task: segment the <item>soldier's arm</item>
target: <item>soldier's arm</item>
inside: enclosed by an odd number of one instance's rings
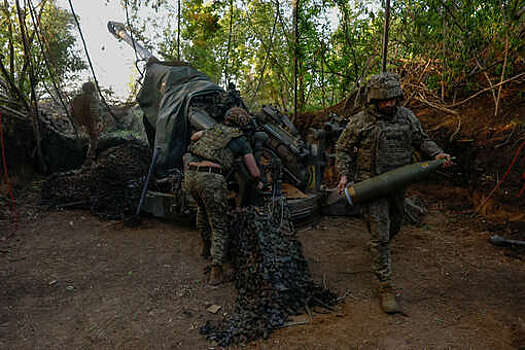
[[[453,165],[453,163],[451,160],[451,156],[443,151],[427,134],[424,130],[418,118],[410,111],[407,108],[406,110],[409,114],[409,120],[410,120],[413,132],[413,142],[415,147],[424,153],[431,157],[435,159],[444,159],[448,160],[442,165],[445,167],[449,167]]]
[[[257,165],[254,157],[252,153],[250,153],[243,156],[243,160],[250,173],[251,176],[255,179],[260,179],[261,175],[260,171]]]
[[[410,122],[412,131],[412,138],[413,146],[417,149],[421,151],[430,157],[434,158],[437,154],[443,153],[443,151],[427,134],[424,130],[418,118],[409,110],[405,109],[406,113],[408,114],[408,118]]]
[[[353,181],[354,175],[352,172],[352,162],[355,161],[355,149],[358,143],[358,126],[356,122],[351,120],[348,124],[336,143],[336,168],[341,175],[337,188],[340,195],[349,181]]]
[[[195,141],[199,140],[202,136],[203,134],[203,130],[196,132],[191,136],[191,141]]]
[[[352,180],[352,176],[353,177],[351,164],[354,160],[355,154],[354,150],[358,143],[358,136],[357,132],[358,128],[355,122],[350,121],[347,125],[345,129],[340,136],[337,142],[335,147],[336,151],[336,163],[335,161],[336,168],[341,175],[341,176],[345,176]]]
[[[262,183],[260,182],[261,174],[258,166],[254,157],[252,149],[246,137],[242,136],[232,140],[228,145],[233,152],[237,156],[242,156],[243,161],[253,179],[258,182],[257,186],[262,188]]]

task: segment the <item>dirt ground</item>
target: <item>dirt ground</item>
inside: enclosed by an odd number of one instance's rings
[[[217,349],[199,334],[198,329],[207,319],[217,318],[232,311],[235,292],[232,283],[213,289],[205,284],[205,261],[200,258],[200,235],[187,223],[176,223],[149,218],[138,228],[128,228],[117,222],[101,221],[84,211],[44,211],[34,206],[36,199],[34,193],[28,195],[21,207],[20,227],[14,236],[0,241],[0,349]],[[298,318],[310,322],[281,329],[267,339],[234,348],[273,349],[525,349],[525,255],[488,244],[490,223],[448,209],[440,199],[426,196],[430,211],[421,227],[405,226],[393,243],[393,263],[396,288],[406,315],[387,316],[380,311],[375,295],[377,286],[366,247],[368,236],[362,222],[355,218],[324,218],[314,227],[300,229],[298,234],[315,279],[345,298],[334,313],[315,313],[310,321],[306,315]],[[206,310],[212,303],[222,307],[216,316]],[[3,226],[3,237],[12,228]]]

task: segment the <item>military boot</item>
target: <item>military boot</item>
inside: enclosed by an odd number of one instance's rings
[[[210,251],[211,247],[211,241],[209,240],[204,240],[203,243],[201,255],[205,260],[207,260],[209,259],[211,255]]]
[[[212,265],[211,267],[209,279],[208,284],[212,286],[214,286],[218,285],[223,282],[223,270],[221,265]]]
[[[380,304],[383,311],[388,314],[392,314],[401,312],[401,309],[396,299],[392,286],[389,282],[382,282],[379,291]]]

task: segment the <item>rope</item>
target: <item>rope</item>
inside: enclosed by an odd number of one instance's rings
[[[0,139],[2,159],[2,163],[5,177],[5,181],[8,187],[8,190],[11,201],[11,205],[13,216],[13,235],[17,231],[18,213],[17,214],[16,204],[12,188],[9,179],[7,165],[5,149],[5,144],[3,135],[2,122],[2,116],[0,112]]]
[[[101,91],[93,66],[87,47],[77,16],[72,5],[71,0],[68,0],[72,14],[79,32],[80,36],[83,46],[92,74],[96,86],[100,97],[106,108],[111,115],[115,120],[119,120],[113,113],[110,108]]]
[[[477,208],[476,212],[479,212],[488,201],[496,190],[497,190],[506,179],[508,175],[509,175],[517,160],[522,150],[525,146],[525,141],[523,141],[517,150],[511,163],[505,173],[503,177],[498,182],[488,195]],[[525,184],[518,195],[518,199],[522,195],[525,190]]]

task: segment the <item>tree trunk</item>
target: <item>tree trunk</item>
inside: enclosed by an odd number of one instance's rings
[[[177,12],[178,10],[177,17],[177,59],[179,62],[181,58],[180,55],[180,33],[181,15],[181,0],[178,0],[177,5],[178,3]]]
[[[385,5],[384,31],[383,36],[383,43],[382,64],[381,71],[384,72],[386,71],[387,58],[388,52],[388,38],[389,32],[390,10],[390,0],[386,0]]]
[[[20,7],[19,0],[15,0],[16,7],[18,15],[21,35],[24,48],[24,57],[28,65],[31,94],[32,105],[30,109],[30,113],[33,118],[33,131],[35,136],[36,142],[37,157],[40,168],[43,172],[47,172],[47,167],[44,161],[41,145],[41,139],[39,123],[39,115],[37,99],[35,88],[35,81],[31,53],[29,47],[28,39],[26,34],[25,17],[22,16],[22,11]]]
[[[298,60],[299,38],[298,24],[299,4],[299,0],[292,0],[293,10],[293,16],[294,36],[293,59],[293,70],[294,80],[293,78],[294,97],[293,118],[295,119],[297,115],[298,110],[298,95],[297,97],[298,89],[297,85],[298,81]]]

